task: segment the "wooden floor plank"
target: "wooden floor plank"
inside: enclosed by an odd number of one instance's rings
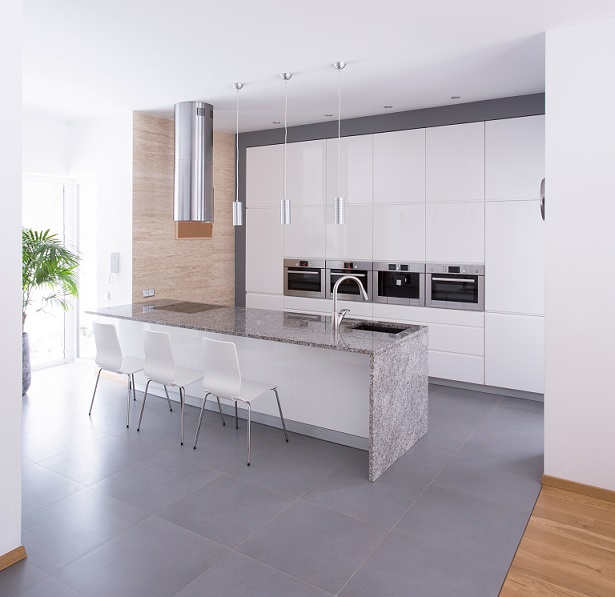
[[[615,597],[615,503],[551,487],[543,487],[499,597],[512,597],[540,595],[559,597]]]

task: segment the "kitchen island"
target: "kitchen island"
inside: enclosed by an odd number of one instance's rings
[[[369,450],[369,480],[373,482],[423,435],[427,432],[428,420],[427,327],[422,326],[350,320],[344,321],[339,331],[333,331],[329,317],[162,299],[144,303],[97,309],[89,314],[118,319],[118,328],[124,352],[142,356],[142,329],[162,329],[170,334],[177,364],[197,368],[203,368],[201,342],[202,336],[234,341],[237,345],[242,375],[249,379],[277,384],[288,428],[298,432]],[[276,403],[263,398],[254,404],[255,422],[260,412],[262,422],[276,425]],[[202,384],[187,386],[187,396],[203,396]]]

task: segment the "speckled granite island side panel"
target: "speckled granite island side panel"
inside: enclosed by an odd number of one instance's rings
[[[388,349],[373,354],[370,387],[370,413],[369,480],[373,482],[428,431],[428,382],[427,329],[423,329],[418,333]]]

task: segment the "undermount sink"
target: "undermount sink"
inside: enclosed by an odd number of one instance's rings
[[[403,328],[392,326],[387,326],[382,324],[370,323],[362,323],[357,325],[352,326],[352,329],[356,330],[378,332],[383,333],[394,334],[398,334],[407,330]]]

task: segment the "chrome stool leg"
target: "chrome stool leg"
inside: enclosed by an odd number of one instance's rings
[[[130,405],[131,401],[131,389],[132,385],[131,378],[131,374],[128,374],[128,383],[127,404],[127,413],[126,424],[126,428],[129,428]]]
[[[148,391],[149,384],[151,383],[151,380],[148,380],[146,384],[143,400],[142,407],[141,409],[137,431],[140,431],[140,427],[142,419]]]
[[[185,390],[181,385],[179,388],[180,395],[181,411],[180,441],[180,445],[184,445],[184,421],[185,399]]]
[[[202,406],[198,422],[197,429],[194,442],[193,449],[196,449],[196,447],[200,430],[204,411],[207,397],[211,394],[208,392],[204,397]]]
[[[238,408],[237,401],[234,401],[235,405],[235,413],[236,429],[238,429]]]
[[[170,398],[167,390],[167,386],[165,385],[164,384],[164,388],[167,400],[170,411],[172,412],[172,408]]]
[[[272,388],[275,394],[281,419],[282,424],[285,437],[287,443],[289,441],[284,418],[282,412],[281,406],[278,393],[277,388]]]
[[[222,411],[219,397],[215,397],[217,398],[218,405],[219,407],[219,411],[221,418],[223,426],[225,426],[225,422]]]
[[[248,446],[248,457],[247,466],[250,466],[251,443],[251,406],[249,402],[246,402],[247,406],[248,414],[247,436]]]
[[[89,411],[89,416],[91,416],[92,409],[97,388],[99,381],[100,375],[102,371],[101,367],[98,372],[94,390],[93,394]]]

